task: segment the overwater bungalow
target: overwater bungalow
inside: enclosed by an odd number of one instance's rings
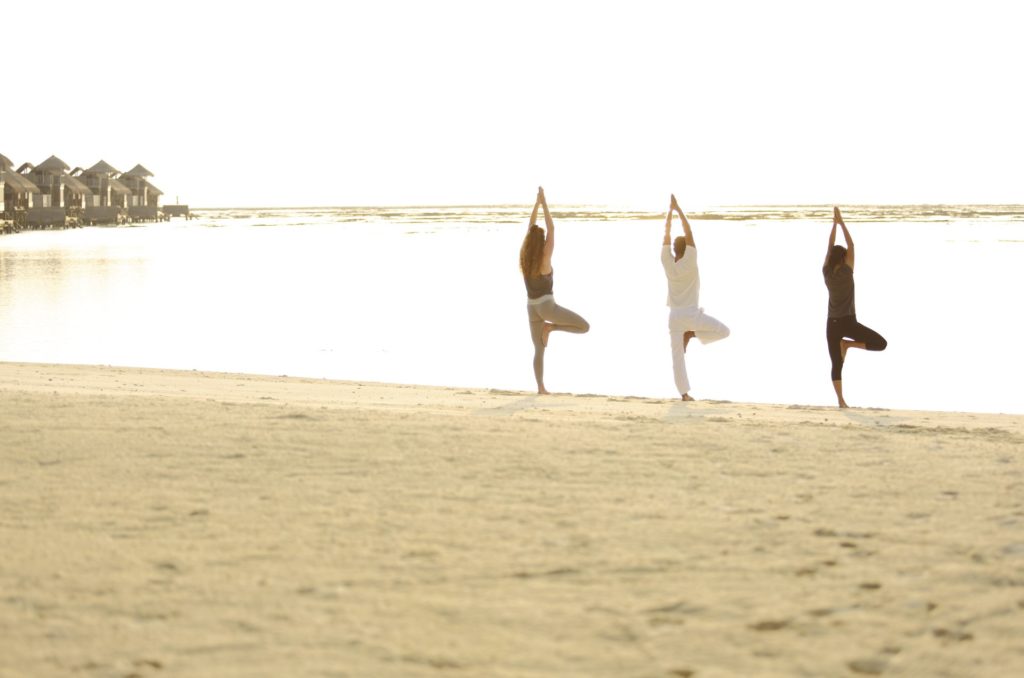
[[[140,163],[125,174],[102,160],[86,170],[78,167],[72,170],[58,156],[51,156],[37,165],[25,162],[16,171],[10,159],[0,155],[0,233],[32,228],[47,228],[88,224],[113,224],[166,219],[159,202],[163,192],[149,181],[153,174]],[[177,206],[184,209],[181,213],[188,217],[188,206]]]
[[[8,189],[6,187],[6,173],[13,164],[7,157],[0,153],[0,228],[6,229],[8,220],[5,206],[7,202],[6,194]]]
[[[160,211],[159,202],[162,192],[147,180],[154,175],[140,163],[133,168],[120,176],[119,180],[130,188],[132,192],[129,209],[129,218],[134,221],[160,220],[163,216]]]
[[[31,180],[14,171],[12,161],[0,154],[0,220],[4,232],[19,230],[25,225],[25,218],[27,211],[35,206],[36,202],[41,196],[41,191]]]
[[[64,197],[65,210],[69,221],[79,225],[84,224],[84,211],[92,196],[92,192],[85,183],[69,174],[64,177],[65,182]]]
[[[40,190],[40,198],[35,205],[27,210],[25,221],[27,226],[49,228],[63,226],[80,226],[83,208],[91,191],[84,183],[68,174],[69,166],[56,156],[51,156],[35,167],[26,162],[18,172],[32,181]]]
[[[70,175],[80,180],[92,193],[86,202],[83,214],[83,222],[91,224],[124,224],[128,218],[129,199],[132,195],[131,189],[116,178],[122,173],[104,161],[100,161],[85,171],[80,168],[73,169]]]

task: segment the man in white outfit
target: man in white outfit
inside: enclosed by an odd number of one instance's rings
[[[699,306],[699,291],[700,285],[696,249],[690,224],[672,194],[666,223],[661,258],[668,282],[669,329],[671,340],[672,359],[675,382],[683,401],[695,400],[689,394],[690,387],[685,366],[685,352],[690,339],[696,336],[704,345],[727,337],[730,331],[722,322],[706,314]],[[685,236],[677,237],[673,244],[670,235],[673,211],[677,211],[683,225]]]

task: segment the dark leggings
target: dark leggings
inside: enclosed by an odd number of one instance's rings
[[[843,360],[841,356],[840,342],[845,339],[864,343],[867,351],[881,351],[886,348],[887,342],[880,334],[858,322],[855,315],[834,318],[828,318],[826,334],[829,354],[831,361],[831,377],[833,381],[840,381],[842,377]]]

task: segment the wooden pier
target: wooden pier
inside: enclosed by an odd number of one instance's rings
[[[173,205],[166,205],[162,206],[163,213],[167,218],[176,217],[183,217],[187,220],[192,218],[188,204],[175,204]]]

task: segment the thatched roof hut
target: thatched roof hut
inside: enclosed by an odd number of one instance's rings
[[[91,196],[93,193],[91,189],[82,181],[75,177],[69,175],[64,177],[64,185],[72,192],[81,195]]]
[[[124,174],[131,176],[144,177],[151,177],[155,175],[139,163],[136,166]]]
[[[139,163],[129,171],[124,173],[117,177],[118,181],[128,187],[132,191],[129,200],[129,215],[132,220],[156,220],[160,218],[159,201],[163,192],[149,182],[148,178],[153,176],[152,172]]]
[[[119,170],[114,168],[104,161],[102,159],[92,167],[85,171],[85,173],[104,174],[109,176],[113,174],[120,174]]]
[[[34,171],[41,173],[61,174],[71,169],[70,167],[55,155],[51,155],[51,156],[38,165],[35,166]]]
[[[8,170],[0,172],[6,185],[12,188],[16,193],[41,193],[39,187],[33,182],[25,176],[16,172]]]
[[[6,170],[10,170],[13,166],[13,162],[4,155],[0,154],[0,171]]]
[[[109,178],[109,184],[112,192],[122,195],[132,195],[131,189],[123,183],[113,178]]]

